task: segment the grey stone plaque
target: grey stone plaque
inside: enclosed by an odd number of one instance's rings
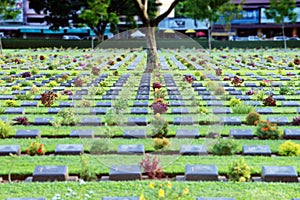
[[[199,131],[196,129],[180,129],[176,130],[176,137],[179,138],[198,138],[199,136]]]
[[[66,166],[36,166],[34,171],[32,180],[33,182],[38,181],[44,182],[47,181],[66,181],[68,177],[68,167]]]
[[[123,133],[123,137],[126,138],[146,138],[146,130],[138,129],[136,130],[124,130]]]
[[[284,138],[287,139],[300,139],[300,129],[284,129]]]
[[[110,167],[109,178],[109,180],[121,181],[124,180],[140,180],[142,177],[142,171],[140,166],[138,165],[115,165]]]
[[[230,132],[230,136],[231,136],[237,139],[241,139],[243,138],[250,139],[254,137],[254,134],[252,130],[250,129],[231,129]]]
[[[40,130],[17,130],[15,137],[18,138],[32,138],[41,137],[41,135]]]
[[[21,153],[20,145],[0,145],[0,156],[6,156],[12,154],[20,155]]]
[[[72,130],[70,134],[70,137],[74,137],[87,138],[93,138],[94,136],[94,131],[92,130]]]
[[[278,125],[288,125],[289,123],[288,118],[286,117],[269,117],[266,119],[272,123],[276,123]]]
[[[6,108],[5,113],[6,114],[25,114],[25,108]]]
[[[294,166],[262,166],[262,179],[267,182],[299,182],[297,172]]]
[[[214,165],[186,165],[185,170],[185,180],[190,181],[217,181],[218,179],[218,170],[216,166]]]
[[[52,125],[52,122],[54,122],[54,118],[35,118],[34,121],[34,125]]]
[[[144,145],[142,144],[133,144],[129,145],[119,145],[118,148],[118,153],[125,154],[133,154],[131,153],[138,154],[144,154],[145,152]]]
[[[241,121],[240,117],[232,117],[224,116],[226,117],[221,117],[221,118],[220,122],[225,125],[241,125]]]
[[[205,145],[181,145],[180,148],[180,154],[185,155],[206,155],[208,154],[207,149]]]
[[[97,126],[101,125],[101,118],[89,117],[83,117],[81,120],[81,121],[80,125],[85,126]]]
[[[83,145],[81,144],[59,144],[56,146],[55,153],[55,154],[60,155],[79,155],[83,153],[84,149],[83,150]]]
[[[193,125],[193,118],[191,117],[175,117],[174,120],[174,125]]]
[[[147,125],[147,121],[146,117],[129,117],[128,120],[128,125],[133,126],[145,126]]]
[[[245,145],[242,147],[243,151],[243,155],[256,155],[271,156],[271,150],[269,146],[265,145],[249,146]]]

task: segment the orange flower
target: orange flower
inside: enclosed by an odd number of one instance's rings
[[[264,131],[268,131],[268,128],[267,127],[263,127],[262,126],[261,131],[266,132]]]

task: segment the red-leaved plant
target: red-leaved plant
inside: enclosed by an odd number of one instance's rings
[[[30,125],[28,121],[28,118],[26,116],[22,116],[20,117],[15,118],[12,120],[16,123],[15,124],[21,125],[28,126]]]
[[[42,94],[41,95],[41,100],[42,104],[46,107],[51,107],[54,103],[54,101],[58,98],[57,94],[52,91],[47,91],[49,92],[46,92]]]
[[[161,166],[159,166],[160,160],[155,156],[152,157],[150,154],[146,154],[146,157],[140,162],[140,166],[142,167],[144,172],[148,175],[149,179],[160,179],[165,177],[163,170]]]

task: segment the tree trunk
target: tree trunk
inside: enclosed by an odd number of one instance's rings
[[[282,30],[284,42],[284,48],[285,52],[287,48],[287,42],[286,41],[284,27],[284,22],[282,22]]]
[[[145,71],[145,73],[152,73],[154,70],[159,68],[158,61],[157,43],[156,42],[155,29],[157,28],[153,27],[147,27],[147,33],[146,31],[147,41],[147,65]]]
[[[3,54],[2,49],[2,40],[0,36],[0,55],[2,55]]]
[[[212,37],[211,39],[212,26],[213,26],[212,22],[209,22],[208,33],[208,42],[210,52],[212,49],[211,43]]]

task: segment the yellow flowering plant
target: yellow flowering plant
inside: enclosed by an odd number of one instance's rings
[[[158,182],[153,182],[153,181],[149,183],[149,187],[150,189],[146,192],[140,195],[140,196],[139,200],[146,200],[165,199],[190,199],[189,190],[190,189],[186,188],[182,190],[178,188],[174,187],[170,181]]]

